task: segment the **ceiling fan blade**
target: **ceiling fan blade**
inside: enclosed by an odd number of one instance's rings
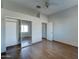
[[[51,5],[58,5],[58,4],[54,2],[50,2],[50,0],[46,0],[45,3],[45,5],[47,8]]]
[[[49,4],[46,0],[45,5],[48,9]]]

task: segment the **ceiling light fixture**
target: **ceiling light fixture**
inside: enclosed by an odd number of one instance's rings
[[[40,8],[42,7],[38,5],[35,7]]]

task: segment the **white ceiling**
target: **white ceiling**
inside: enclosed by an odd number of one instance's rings
[[[38,5],[44,6],[42,4],[43,1],[46,1],[44,0],[10,0],[12,1],[20,4],[26,7],[28,7],[36,10],[41,12],[42,13],[46,15],[51,15],[52,14],[60,11],[68,8],[73,7],[73,6],[78,4],[78,0],[49,0],[49,2],[52,4],[49,6],[49,8],[43,8],[43,7],[39,9],[35,7]],[[54,4],[51,3],[56,3]]]

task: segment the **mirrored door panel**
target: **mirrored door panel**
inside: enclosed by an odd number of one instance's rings
[[[30,21],[21,20],[20,23],[20,29],[21,41],[21,47],[25,47],[31,45],[32,39],[32,22]]]

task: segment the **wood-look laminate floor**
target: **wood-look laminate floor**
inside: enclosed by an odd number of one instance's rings
[[[22,38],[21,43],[21,47],[25,47],[31,45],[32,43],[31,44],[32,40],[30,37],[24,37],[26,38]]]
[[[51,41],[43,40],[42,42],[33,45],[28,47],[29,47],[23,48],[21,50],[18,50],[19,47],[16,47],[8,50],[7,55],[9,56],[7,58],[4,58],[4,59],[78,59],[78,56],[77,55],[78,55],[78,49],[74,47],[71,46],[65,45],[56,42],[50,42]],[[3,59],[3,58],[2,59]]]

